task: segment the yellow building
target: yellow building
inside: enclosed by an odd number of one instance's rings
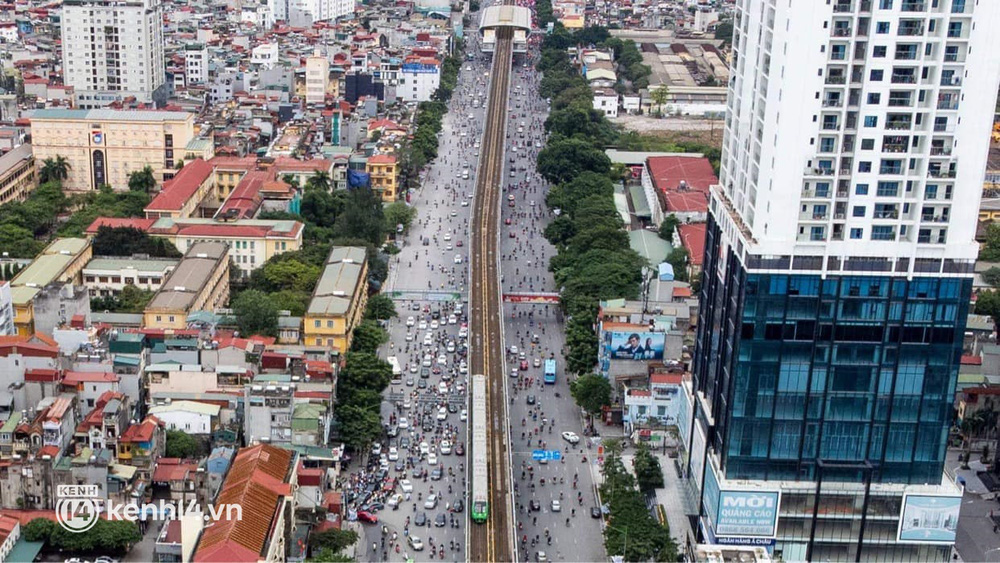
[[[10,282],[15,326],[19,335],[30,335],[35,333],[35,300],[46,286],[55,283],[81,284],[81,272],[92,257],[91,240],[75,238],[62,238],[53,241],[25,268],[18,273]]]
[[[398,166],[396,157],[391,155],[377,154],[368,158],[366,165],[366,172],[370,175],[371,181],[371,189],[380,194],[383,202],[394,202],[397,198],[397,180]]]
[[[187,318],[189,313],[196,311],[212,311],[225,305],[229,297],[229,262],[227,245],[215,242],[202,242],[192,246],[167,278],[144,310],[143,327],[148,328],[181,330],[187,328]]]
[[[36,188],[38,183],[36,169],[31,144],[22,144],[0,157],[0,205],[15,202],[24,201],[30,192]]]
[[[333,247],[314,291],[304,318],[304,344],[308,346],[325,346],[345,353],[351,345],[353,330],[361,320],[367,303],[367,282],[368,268],[365,249],[361,247]]]
[[[67,157],[70,166],[68,177],[63,183],[65,189],[73,191],[94,190],[106,184],[120,190],[127,189],[128,173],[141,169],[147,165],[151,166],[158,181],[170,179],[176,172],[176,162],[187,154],[186,148],[195,136],[194,114],[185,112],[153,111],[41,109],[30,115],[33,150],[38,167],[48,158]]]

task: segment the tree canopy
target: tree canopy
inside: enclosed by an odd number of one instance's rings
[[[128,186],[131,191],[137,191],[149,194],[156,186],[156,180],[154,172],[151,166],[147,165],[141,169],[130,172],[128,178]]]
[[[570,386],[570,390],[572,395],[580,407],[587,412],[593,415],[599,413],[603,407],[610,406],[611,386],[609,382],[605,377],[594,374],[588,374],[581,376],[572,382]]]
[[[277,336],[278,328],[278,308],[265,293],[255,290],[247,290],[239,293],[231,304],[237,325],[242,335],[247,336],[254,335]]]
[[[588,171],[606,175],[610,171],[611,163],[609,158],[603,151],[584,140],[576,138],[558,140],[549,144],[538,154],[538,172],[550,182],[556,184],[569,181],[583,173]]]
[[[201,453],[201,448],[197,439],[191,435],[180,430],[168,430],[166,434],[165,456],[169,458],[192,459],[199,457]]]
[[[651,514],[641,493],[636,486],[636,480],[623,466],[618,448],[605,444],[606,457],[602,469],[604,480],[600,487],[602,501],[606,501],[609,512],[608,525],[604,527],[605,547],[609,555],[623,555],[626,561],[675,561],[677,557],[677,548],[670,535],[668,527],[659,523]]]
[[[145,254],[153,257],[180,258],[182,255],[172,243],[165,239],[153,237],[139,229],[131,227],[118,227],[100,226],[93,240],[92,246],[94,255],[99,256],[130,256],[138,254]]]

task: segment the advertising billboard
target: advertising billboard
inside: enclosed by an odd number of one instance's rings
[[[904,494],[900,519],[897,535],[897,541],[907,543],[936,544],[953,544],[956,539],[956,533],[962,501],[962,497]]]
[[[778,514],[780,502],[780,491],[749,491],[721,490],[719,494],[719,502],[715,530],[716,536],[761,537],[775,537]]]
[[[662,360],[665,346],[665,332],[618,332],[610,331],[604,333],[605,347],[611,359],[620,360]]]

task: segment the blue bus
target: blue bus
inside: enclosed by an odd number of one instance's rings
[[[546,359],[544,365],[544,384],[556,384],[556,360],[552,359]]]

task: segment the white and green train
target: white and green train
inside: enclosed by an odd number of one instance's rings
[[[473,375],[471,382],[471,414],[472,426],[471,453],[472,487],[471,516],[474,522],[483,523],[489,518],[489,498],[487,436],[488,414],[486,403],[486,375]]]

